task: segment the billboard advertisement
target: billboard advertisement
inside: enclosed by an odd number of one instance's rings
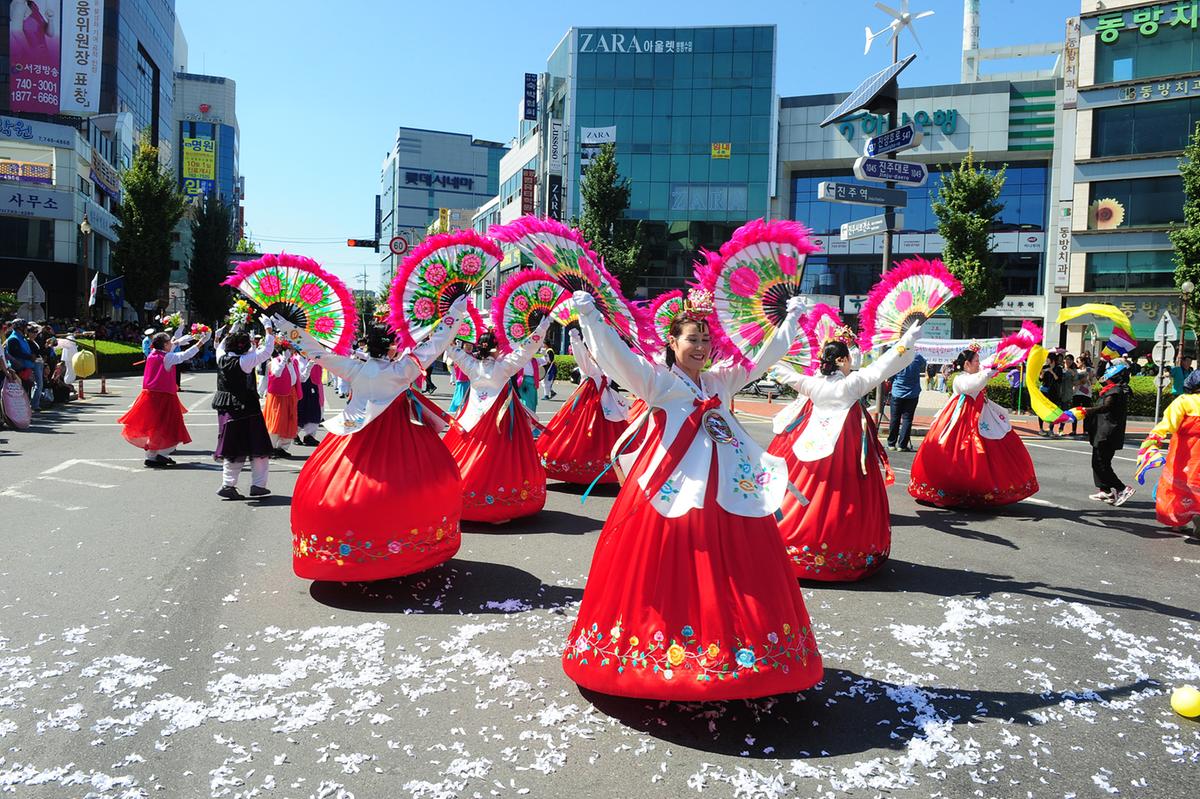
[[[85,116],[98,113],[101,81],[104,0],[69,0],[62,20],[61,33],[60,90],[60,113]]]
[[[10,86],[10,102],[12,111],[53,114],[58,113],[60,104],[61,0],[10,0],[9,48],[11,69]]]
[[[182,181],[184,194],[190,196],[209,194],[215,189],[215,141],[210,138],[198,138],[184,137],[182,141]]]
[[[6,159],[0,161],[0,181],[10,181],[28,183],[36,183],[49,185],[53,183],[53,165],[46,163],[37,163]]]

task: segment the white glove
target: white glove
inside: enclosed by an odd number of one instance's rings
[[[266,332],[272,333],[274,329],[275,323],[274,321],[275,317],[267,316],[262,316],[261,322]],[[286,324],[285,320],[279,319],[279,323]]]
[[[903,334],[899,340],[898,344],[907,348],[913,347],[915,343],[921,336],[923,324],[918,322],[909,327]]]
[[[583,291],[577,291],[572,294],[571,300],[575,305],[576,310],[581,314],[595,309],[595,302],[594,298],[590,293]]]
[[[463,318],[467,315],[468,295],[464,294],[458,297],[451,305],[448,312],[448,316],[453,318],[454,322]]]
[[[801,316],[807,313],[811,307],[807,297],[803,295],[796,295],[788,299],[786,308],[788,316]]]

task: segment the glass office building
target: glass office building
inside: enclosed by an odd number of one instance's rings
[[[776,120],[775,69],[776,30],[774,26],[663,28],[571,28],[552,54],[540,79],[538,122],[548,155],[551,135],[561,136],[561,159],[539,158],[539,211],[567,219],[580,214],[580,174],[600,144],[615,142],[620,174],[630,180],[631,196],[627,218],[642,222],[650,273],[641,286],[626,286],[628,293],[645,296],[683,285],[701,248],[718,248],[743,221],[769,214],[773,186]]]
[[[1073,115],[1075,128],[1073,220],[1069,274],[1065,276],[1066,306],[1095,302],[1113,303],[1127,312],[1139,338],[1148,339],[1165,309],[1179,317],[1181,299],[1175,287],[1173,249],[1167,234],[1170,227],[1182,221],[1184,197],[1177,161],[1200,118],[1200,33],[1192,23],[1191,3],[1185,5],[1182,19],[1175,5],[1111,0],[1099,8],[1089,3],[1080,18],[1078,100]],[[1071,325],[1066,346],[1079,346],[1084,336],[1107,337],[1109,325],[1101,319],[1090,325]]]
[[[908,200],[892,242],[895,261],[913,255],[936,257],[944,249],[933,207],[944,173],[954,169],[969,151],[989,170],[1007,169],[1000,200],[1003,206],[992,229],[993,255],[1002,273],[1006,298],[998,307],[988,310],[965,331],[953,331],[947,318],[930,325],[931,336],[995,336],[1018,327],[1026,319],[1043,323],[1058,310],[1051,287],[1047,242],[1050,208],[1059,173],[1053,162],[1057,132],[1057,89],[1055,81],[993,81],[900,89],[899,123],[913,121],[924,129],[923,144],[902,154],[903,160],[923,162],[931,173],[925,186],[904,189]],[[880,207],[830,202],[818,199],[818,185],[823,181],[867,185],[853,176],[853,165],[868,138],[886,129],[887,119],[863,112],[823,129],[819,125],[846,95],[833,94],[782,98],[779,121],[779,192],[772,215],[798,220],[811,228],[823,251],[806,260],[805,290],[853,318],[882,271],[883,236],[844,240],[839,235],[842,224],[881,214]]]

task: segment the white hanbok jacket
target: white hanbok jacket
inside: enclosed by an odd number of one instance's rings
[[[305,356],[315,361],[335,376],[348,382],[351,389],[349,402],[339,415],[322,423],[334,435],[348,435],[361,431],[382,414],[441,355],[452,339],[457,323],[453,314],[447,314],[428,339],[395,361],[379,358],[344,357],[328,352],[314,339],[285,321],[277,322],[282,331]],[[446,425],[439,417],[427,413],[420,421],[440,433]]]
[[[749,517],[768,516],[780,508],[788,484],[785,460],[766,453],[742,427],[728,407],[735,393],[786,354],[797,331],[802,308],[790,311],[783,325],[761,352],[752,369],[721,363],[702,373],[699,386],[694,383],[678,368],[654,364],[632,352],[591,303],[575,295],[585,344],[603,369],[654,409],[666,412],[660,441],[644,472],[637,477],[637,483],[657,512],[672,519],[704,506],[713,454],[718,462],[716,496],[717,504],[729,513]],[[709,425],[703,423],[665,484],[652,486],[648,484],[683,430],[700,405],[707,405],[704,416],[712,421],[717,436],[708,434]],[[652,412],[647,435],[653,436],[660,417]]]
[[[975,375],[962,372],[954,376],[951,391],[955,398],[950,401],[954,404],[953,416],[943,431],[942,440],[946,437],[957,422],[967,399],[974,400],[994,375],[993,371],[981,368]],[[997,440],[1005,437],[1012,429],[1011,423],[1005,411],[995,403],[985,397],[978,421],[978,431],[983,438]]]
[[[539,347],[552,320],[547,316],[530,337],[518,348],[499,358],[480,361],[469,354],[460,345],[450,349],[448,354],[455,365],[470,378],[468,401],[457,421],[469,432],[490,409],[510,380],[527,365]],[[525,409],[524,405],[517,401],[521,409]]]
[[[577,330],[572,329],[569,334],[570,347],[584,380],[590,380],[600,392],[600,400],[602,413],[607,420],[615,422],[625,421],[629,413],[629,408],[623,397],[603,381],[605,376],[601,368],[589,351]]]
[[[849,411],[862,397],[889,377],[901,371],[915,359],[915,351],[909,346],[901,355],[899,347],[894,347],[881,355],[869,365],[847,375],[837,372],[831,375],[802,375],[790,369],[780,368],[773,370],[772,377],[797,391],[799,397],[780,413],[786,416],[785,426],[793,420],[810,404],[811,419],[793,445],[793,452],[800,461],[816,461],[832,455]]]

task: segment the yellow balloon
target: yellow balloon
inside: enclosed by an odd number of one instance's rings
[[[1200,716],[1200,690],[1192,686],[1180,686],[1172,693],[1170,702],[1173,710],[1184,717],[1193,718]]]
[[[87,378],[94,374],[96,369],[96,363],[95,356],[90,350],[81,350],[74,355],[72,359],[72,365],[76,375],[80,379]]]

